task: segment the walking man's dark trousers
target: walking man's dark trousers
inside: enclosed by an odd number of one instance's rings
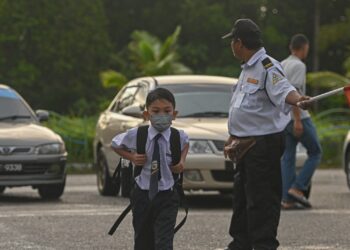
[[[280,215],[280,209],[282,190],[280,159],[284,150],[284,137],[282,132],[274,134],[256,137],[256,143],[247,153],[237,166],[238,173],[237,173],[234,184],[234,206],[233,204],[234,213],[232,217],[230,228],[230,235],[235,239],[229,244],[230,249],[241,250],[250,250],[254,248],[254,250],[273,250],[277,248],[279,244],[276,238]]]

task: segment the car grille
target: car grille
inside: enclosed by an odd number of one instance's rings
[[[5,155],[5,156],[9,155],[26,154],[30,153],[32,150],[32,148],[30,147],[18,147],[4,146],[0,146],[0,155]]]
[[[214,140],[211,142],[213,142],[215,146],[218,151],[224,151],[224,147],[225,141]]]
[[[12,171],[7,171],[2,167],[4,166],[0,165],[0,175],[28,175],[39,174],[43,174],[47,171],[50,166],[49,164],[22,164],[22,170],[17,172],[16,171],[10,172]]]
[[[24,147],[22,148],[15,148],[13,152],[13,154],[16,154],[27,153],[32,149],[28,147]]]
[[[229,161],[226,161],[225,164],[225,170],[212,170],[211,172],[212,176],[215,181],[224,182],[233,182],[234,180],[234,176],[233,163]]]

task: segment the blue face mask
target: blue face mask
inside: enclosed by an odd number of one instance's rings
[[[169,128],[171,126],[173,117],[172,114],[161,114],[159,115],[152,115],[150,116],[150,120],[152,125],[157,131],[162,132]]]

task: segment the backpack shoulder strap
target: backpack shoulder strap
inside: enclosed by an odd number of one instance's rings
[[[148,134],[148,130],[149,126],[147,125],[145,126],[140,126],[137,131],[136,148],[137,153],[140,154],[145,154],[146,142],[147,142]],[[141,166],[135,166],[134,173],[134,177],[136,177],[140,175],[142,169]]]
[[[112,176],[112,181],[113,181],[115,185],[120,185],[121,177],[121,171],[122,157],[120,157],[119,162]]]
[[[126,216],[132,209],[132,205],[130,202],[129,204],[120,215],[113,225],[112,226],[108,232],[109,235],[113,235],[114,234],[116,230],[119,226],[122,221]]]
[[[147,125],[143,126],[140,126],[137,131],[137,139],[136,144],[137,153],[140,154],[145,154],[145,148],[147,140],[148,134],[148,130],[149,126]]]
[[[181,158],[181,149],[180,134],[178,130],[172,127],[171,126],[170,144],[170,149],[171,151],[173,164],[175,165],[179,163]]]
[[[148,134],[148,125],[144,126],[142,126],[138,128],[137,132],[136,145],[136,150],[138,154],[144,154],[145,152],[145,148],[147,140]],[[109,235],[113,235],[114,233],[128,213],[132,210],[132,205],[130,202],[129,204],[120,215],[110,229],[108,233]],[[120,183],[121,173],[121,158],[120,161],[113,175],[113,179],[114,179]],[[135,166],[134,171],[134,177],[136,177],[141,174],[142,167],[139,166]]]
[[[171,126],[170,144],[170,148],[172,159],[172,164],[175,165],[179,163],[181,159],[181,149],[180,134],[178,130],[172,127]],[[181,181],[180,182],[182,185],[182,174],[173,174],[174,181],[177,182]]]
[[[187,219],[188,211],[188,206],[185,197],[184,191],[182,186],[183,180],[183,173],[179,174],[173,174],[174,182],[174,187],[177,191],[179,195],[180,199],[180,204],[185,210],[185,215],[183,219],[181,221],[174,229],[174,233],[176,233],[185,223]],[[178,130],[172,127],[171,126],[170,146],[172,158],[173,165],[175,165],[179,163],[181,159],[181,149],[180,134]]]

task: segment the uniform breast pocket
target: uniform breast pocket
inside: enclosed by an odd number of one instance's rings
[[[259,106],[259,100],[261,100],[261,98],[260,96],[262,91],[261,90],[259,85],[257,84],[252,84],[248,83],[243,86],[242,91],[245,95],[245,97],[242,104],[243,107],[255,107]]]

